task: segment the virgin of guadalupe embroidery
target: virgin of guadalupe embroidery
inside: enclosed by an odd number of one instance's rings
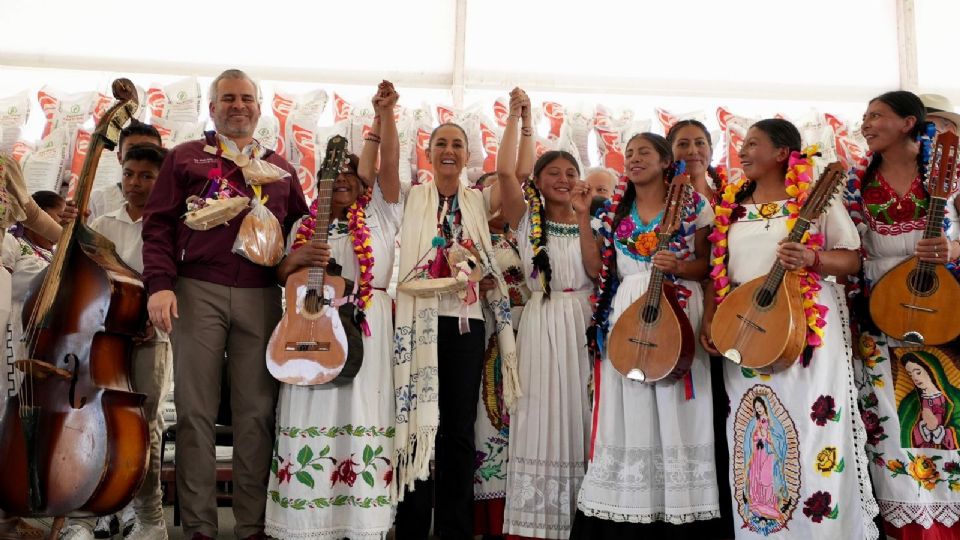
[[[900,426],[901,448],[924,448],[944,450],[957,450],[960,427],[960,372],[955,361],[937,348],[899,348],[894,350],[897,361],[892,363],[897,409]]]
[[[801,481],[801,468],[798,437],[794,422],[772,389],[764,385],[755,385],[744,394],[735,414],[734,427],[734,493],[739,514],[743,521],[742,527],[764,536],[768,536],[785,528],[798,504]]]

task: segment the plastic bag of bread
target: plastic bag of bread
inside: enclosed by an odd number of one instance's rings
[[[280,223],[270,210],[263,205],[255,196],[251,202],[252,208],[243,219],[236,239],[234,243],[232,251],[259,265],[270,267],[278,264],[283,256],[284,252],[284,239]]]

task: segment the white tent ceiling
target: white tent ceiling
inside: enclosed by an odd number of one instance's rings
[[[107,81],[123,73],[143,85],[197,75],[203,83],[225,67],[242,67],[263,80],[266,93],[275,85],[292,90],[325,87],[353,100],[365,100],[379,79],[393,79],[407,104],[490,102],[517,84],[529,89],[535,99],[628,106],[647,114],[655,105],[677,111],[709,110],[723,104],[751,115],[798,114],[813,107],[858,118],[868,97],[896,87],[944,93],[960,102],[960,84],[953,72],[956,45],[950,21],[960,21],[960,4],[949,0],[811,0],[802,4],[761,0],[680,0],[669,2],[606,0],[434,0],[319,2],[303,0],[221,3],[174,0],[149,4],[107,0],[94,4],[63,0],[4,0],[2,8],[6,25],[0,36],[0,96],[47,84],[68,92],[107,87]]]

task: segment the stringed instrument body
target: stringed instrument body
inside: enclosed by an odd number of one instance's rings
[[[717,308],[711,328],[712,341],[723,356],[743,367],[768,372],[780,371],[793,365],[802,353],[806,344],[807,322],[803,307],[803,301],[799,273],[786,269],[776,260],[768,274],[743,283],[732,291]],[[813,222],[829,205],[834,194],[845,178],[845,171],[838,161],[828,166],[810,192],[786,241],[799,243]]]
[[[960,318],[950,315],[960,304],[960,284],[944,265],[920,260],[915,256],[911,256],[884,274],[872,287],[869,300],[869,311],[875,325],[884,333],[896,339],[918,345],[940,345],[954,340],[960,333]],[[948,198],[957,188],[958,162],[958,135],[946,132],[937,137],[932,154],[931,165],[928,169],[927,190],[930,196],[927,219],[923,239],[941,237],[944,213]]]
[[[688,372],[692,364],[695,352],[694,333],[690,322],[678,299],[676,285],[664,279],[664,272],[653,266],[647,290],[622,313],[611,331],[608,343],[608,356],[614,368],[628,379],[651,384],[662,381],[679,379]],[[690,197],[689,175],[678,174],[672,181],[668,191],[667,202],[658,233],[658,251],[668,249],[671,238],[679,226],[685,201]]]
[[[282,382],[295,385],[344,384],[349,383],[359,370],[363,354],[348,355],[350,345],[339,311],[331,302],[344,297],[351,283],[339,276],[332,275],[324,268],[300,268],[288,277],[285,286],[286,311],[271,336],[267,349],[267,367],[272,376]],[[346,139],[336,135],[328,142],[325,159],[319,175],[316,226],[311,242],[327,243],[333,185],[346,159]]]
[[[0,508],[13,515],[29,517],[79,515],[101,515],[120,511],[135,495],[146,473],[149,448],[147,424],[142,411],[143,395],[131,391],[130,364],[134,336],[141,332],[146,322],[146,292],[138,274],[121,261],[111,241],[86,226],[81,217],[65,226],[50,265],[35,281],[23,309],[23,339],[28,357],[15,361],[15,367],[24,374],[17,395],[8,399],[0,436]],[[77,208],[80,216],[84,215],[101,151],[115,146],[121,127],[136,111],[135,89],[130,81],[123,79],[114,82],[114,94],[120,101],[103,116],[93,136],[78,184]]]

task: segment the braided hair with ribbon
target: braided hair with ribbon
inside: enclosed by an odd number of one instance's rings
[[[537,184],[544,170],[549,165],[558,160],[565,160],[572,164],[579,178],[580,169],[574,156],[568,152],[561,150],[553,150],[545,153],[537,160],[534,166],[533,177],[525,183],[524,190],[529,208],[530,230],[529,237],[533,252],[532,262],[534,269],[532,277],[539,280],[546,297],[550,296],[550,284],[552,277],[552,272],[547,245],[548,237],[544,230],[545,226],[544,209],[545,202]]]

